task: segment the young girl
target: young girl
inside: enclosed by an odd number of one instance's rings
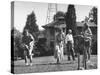
[[[30,66],[32,66],[32,55],[34,54],[32,54],[34,43],[34,39],[32,35],[27,31],[29,30],[25,30],[23,34],[23,38],[21,39],[23,39],[23,43],[25,47],[24,53],[25,59],[25,64],[28,65],[29,65],[28,62],[28,56],[30,61]]]
[[[83,29],[82,33],[85,38],[85,46],[87,50],[87,60],[90,61],[91,49],[92,37],[92,32],[88,25],[87,24],[86,22],[83,27]]]

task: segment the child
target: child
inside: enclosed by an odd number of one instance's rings
[[[29,55],[30,65],[31,67],[32,65],[32,55],[34,54],[32,54],[34,43],[34,39],[32,35],[27,31],[29,30],[25,30],[23,34],[23,39],[22,37],[25,48],[24,52],[25,60],[25,64],[28,65],[29,65],[28,62],[28,57]]]
[[[88,62],[90,62],[91,49],[92,39],[92,32],[88,25],[86,24],[88,23],[84,23],[83,29],[83,33],[82,31],[84,38],[85,36],[85,44],[87,55]]]

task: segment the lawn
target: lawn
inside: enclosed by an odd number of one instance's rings
[[[77,70],[77,64],[78,66],[77,62],[78,62],[76,57],[76,59],[73,63],[73,61],[67,61],[67,57],[65,54],[65,56],[61,63],[60,64],[56,64],[56,62],[53,56],[39,57],[37,57],[33,58],[33,65],[31,66],[26,66],[24,62],[24,60],[20,60],[14,61],[14,73],[16,74],[23,73],[27,73],[42,72],[47,72],[62,71]],[[87,64],[87,69],[96,69],[97,67],[97,56],[96,55],[92,55],[91,57],[91,61],[93,65],[89,64]],[[82,55],[81,58],[82,60]],[[82,66],[82,63],[81,64]]]

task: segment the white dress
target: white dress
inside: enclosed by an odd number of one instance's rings
[[[55,49],[54,55],[55,59],[57,59],[62,60],[64,56],[63,51],[63,41],[59,42],[59,40],[57,40],[57,38],[61,38],[60,37],[59,33],[58,35],[56,35],[56,40]]]

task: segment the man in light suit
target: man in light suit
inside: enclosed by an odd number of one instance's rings
[[[68,60],[70,60],[70,55],[71,55],[73,60],[75,60],[75,56],[74,47],[74,41],[72,33],[72,30],[70,29],[69,28],[68,33],[66,36],[66,43],[68,56]]]

